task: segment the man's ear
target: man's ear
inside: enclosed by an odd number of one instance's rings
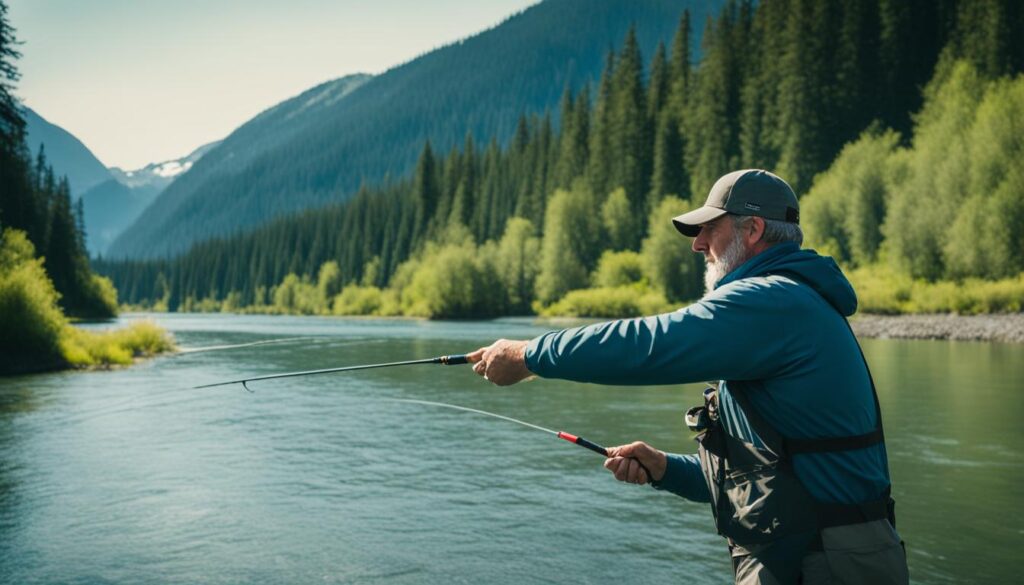
[[[747,233],[745,234],[748,244],[753,245],[761,241],[764,235],[765,229],[765,220],[760,217],[753,216],[747,226]]]

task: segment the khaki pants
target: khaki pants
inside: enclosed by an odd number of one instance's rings
[[[881,585],[908,585],[909,579],[906,557],[899,536],[886,519],[860,524],[829,528],[822,531],[822,551],[811,551],[803,558],[801,570],[795,581],[791,575],[778,578],[758,559],[757,551],[734,557],[736,585],[852,585],[858,584]]]

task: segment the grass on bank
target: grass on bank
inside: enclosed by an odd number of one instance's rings
[[[874,265],[846,272],[859,296],[859,312],[879,314],[916,314],[953,313],[966,315],[1021,312],[1024,307],[1024,274],[1002,280],[985,280],[970,278],[959,281],[940,281],[930,282],[894,272],[882,266]]]
[[[166,331],[149,320],[132,324],[120,329],[98,332],[88,331],[69,324],[62,333],[59,344],[61,354],[68,364],[74,367],[88,367],[131,364],[136,357],[147,357],[175,350],[173,340]]]
[[[51,370],[72,367],[88,367],[129,364],[133,358],[169,351],[174,348],[173,340],[164,330],[150,322],[140,322],[118,330],[97,332],[81,329],[71,324],[58,305],[59,296],[44,268],[44,259],[35,257],[34,247],[22,231],[7,229],[0,238],[0,332],[0,374]]]

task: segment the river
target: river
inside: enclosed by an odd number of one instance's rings
[[[698,400],[701,387],[605,387],[539,379],[507,389],[492,387],[464,367],[422,365],[253,383],[251,394],[236,386],[194,390],[190,386],[252,375],[464,353],[499,337],[530,338],[554,326],[527,320],[469,322],[166,314],[152,315],[188,351],[109,371],[69,372],[0,379],[0,583],[694,583],[729,583],[730,564],[707,507],[644,487],[617,483],[601,466],[601,457],[538,431],[479,415],[389,399],[440,401],[499,413],[613,445],[641,438],[665,450],[694,451],[681,414]],[[906,542],[914,583],[1018,583],[1024,533],[1024,345],[927,341],[864,340],[862,345],[875,374],[885,419],[900,531]],[[221,347],[275,339],[288,341],[241,347]]]

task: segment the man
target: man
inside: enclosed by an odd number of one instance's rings
[[[845,318],[856,311],[856,294],[833,260],[802,249],[797,198],[787,182],[763,170],[743,170],[724,175],[713,187],[703,207],[672,219],[679,232],[694,238],[692,248],[705,256],[707,293],[700,301],[673,313],[551,332],[529,341],[500,340],[469,355],[475,371],[497,385],[510,385],[531,375],[617,385],[688,383],[710,380],[703,406],[687,412],[687,421],[698,434],[697,455],[666,454],[642,442],[611,448],[605,466],[621,481],[655,486],[694,501],[711,502],[718,532],[727,538],[737,583],[870,583],[874,585],[908,582],[905,554],[895,526],[879,405],[867,365]]]

